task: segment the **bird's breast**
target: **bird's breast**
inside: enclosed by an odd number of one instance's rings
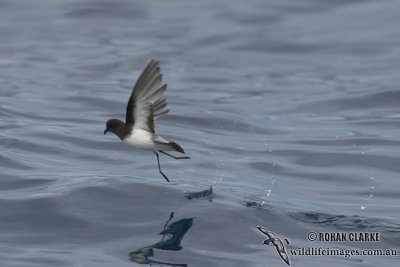
[[[131,134],[123,140],[123,142],[136,147],[144,149],[153,149],[155,148],[155,144],[153,140],[153,138],[154,134],[144,130],[140,129],[133,129]]]

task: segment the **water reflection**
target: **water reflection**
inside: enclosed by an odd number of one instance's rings
[[[179,220],[170,224],[169,225],[175,214],[171,212],[169,219],[165,222],[163,230],[161,233],[162,237],[160,241],[153,245],[138,249],[139,250],[134,251],[129,254],[130,261],[141,264],[162,264],[172,266],[187,266],[187,264],[183,264],[163,262],[149,259],[154,256],[154,249],[168,250],[177,251],[182,249],[181,242],[184,236],[191,227],[193,222],[193,218],[188,218]]]
[[[209,187],[211,188],[198,192],[189,192],[185,194],[185,198],[190,199],[206,198],[211,202],[212,202],[213,194],[213,187]]]

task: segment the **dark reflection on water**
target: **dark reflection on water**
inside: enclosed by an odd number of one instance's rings
[[[210,189],[206,189],[202,191],[198,192],[189,192],[185,194],[185,198],[190,200],[191,199],[207,198],[211,203],[213,196],[213,187],[208,188]]]
[[[188,231],[191,227],[193,223],[193,219],[191,218],[181,219],[172,223],[170,223],[174,216],[172,211],[169,218],[165,223],[163,231],[161,232],[162,238],[160,241],[153,245],[142,248],[132,252],[129,255],[130,261],[141,264],[162,264],[170,266],[187,266],[187,264],[180,264],[164,262],[150,259],[150,257],[154,257],[154,249],[157,249],[171,251],[178,251],[182,249],[181,242],[183,238]]]

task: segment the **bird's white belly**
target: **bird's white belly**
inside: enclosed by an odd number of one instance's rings
[[[135,147],[143,149],[147,149],[152,150],[156,148],[155,144],[153,140],[153,134],[147,131],[140,129],[134,129],[129,137],[126,138],[122,141],[124,142]]]

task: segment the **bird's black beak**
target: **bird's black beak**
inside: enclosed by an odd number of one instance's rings
[[[105,129],[104,132],[104,136],[108,131],[108,129]]]

